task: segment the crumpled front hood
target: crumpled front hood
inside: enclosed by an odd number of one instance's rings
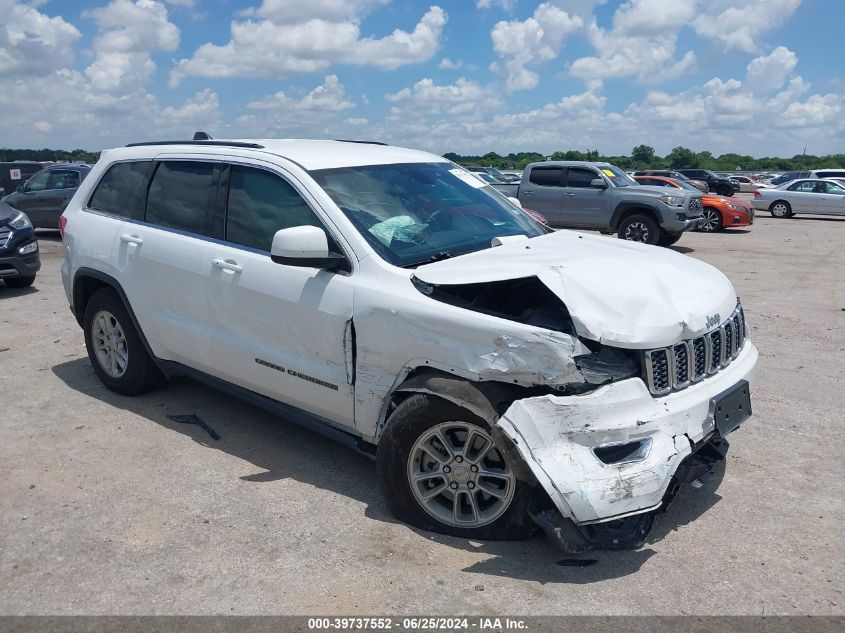
[[[671,345],[680,340],[699,336],[730,316],[736,306],[737,296],[729,280],[715,267],[668,249],[569,231],[553,233],[418,267],[414,276],[427,284],[442,286],[498,281],[536,276],[566,304],[578,335],[610,345],[634,349],[644,349]]]

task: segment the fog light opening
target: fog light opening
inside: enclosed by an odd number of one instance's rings
[[[652,443],[651,437],[645,439],[628,442],[605,445],[593,448],[592,451],[598,460],[605,464],[612,465],[642,461],[648,457]]]

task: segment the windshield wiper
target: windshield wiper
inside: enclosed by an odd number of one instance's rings
[[[402,268],[414,268],[418,266],[443,260],[451,258],[453,256],[451,252],[447,251],[441,251],[437,253],[432,255],[425,260],[403,265]]]

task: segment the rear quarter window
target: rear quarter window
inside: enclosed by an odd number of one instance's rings
[[[98,184],[88,204],[90,208],[113,215],[134,219],[143,219],[144,198],[147,173],[152,163],[151,161],[133,161],[113,164],[106,172]]]

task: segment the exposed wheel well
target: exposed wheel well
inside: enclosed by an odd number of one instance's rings
[[[88,300],[94,293],[103,288],[114,288],[113,285],[102,279],[85,274],[80,274],[74,279],[73,288],[73,311],[78,323],[82,325],[83,318]]]
[[[132,322],[148,354],[157,362],[155,356],[137,319],[130,302],[119,282],[107,274],[97,270],[88,268],[80,268],[74,276],[72,290],[73,304],[72,308],[75,317],[80,326],[84,327],[83,323],[86,305],[92,296],[98,291],[105,288],[111,289],[116,293],[126,309]]]

